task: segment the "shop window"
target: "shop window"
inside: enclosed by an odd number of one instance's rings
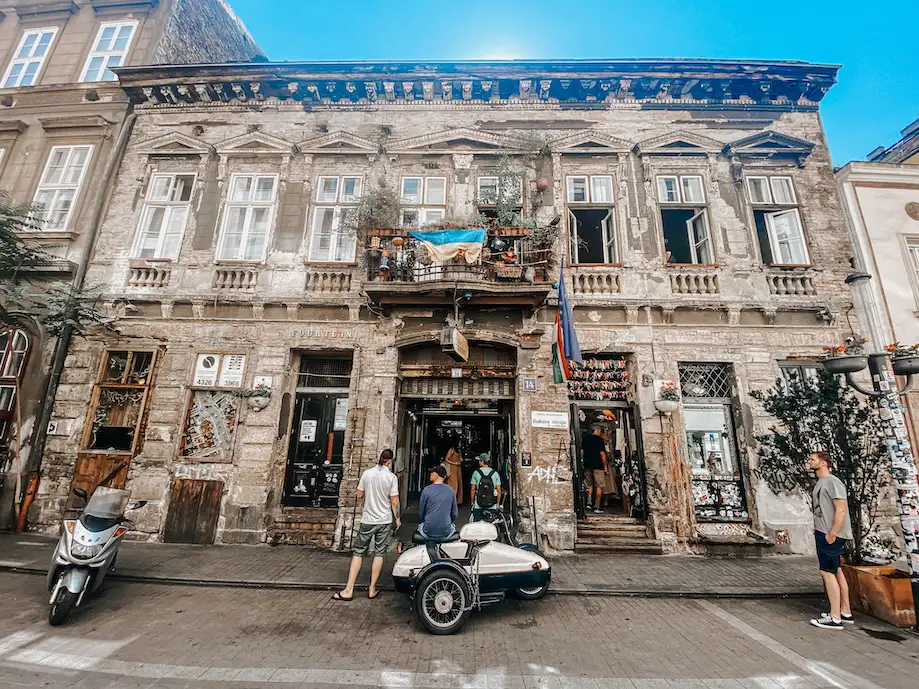
[[[24,331],[16,329],[8,329],[0,332],[0,449],[6,449],[16,418],[17,393],[21,384],[29,351],[29,337]],[[0,460],[0,469],[4,463]]]
[[[447,198],[446,177],[403,177],[401,185],[400,210],[400,222],[402,227],[415,228],[438,224],[444,220]]]
[[[702,177],[694,174],[684,176],[661,176],[657,177],[659,201],[666,256],[665,261],[670,264],[684,264],[707,265],[713,264],[715,260],[707,213]]]
[[[476,181],[476,204],[478,212],[485,217],[491,219],[496,219],[500,208],[507,209],[522,214],[523,200],[523,181],[521,177],[515,176],[479,176]]]
[[[300,363],[291,431],[284,494],[284,504],[318,507],[337,507],[344,466],[344,437],[347,429],[352,359],[346,355],[302,355]]]
[[[138,22],[114,22],[101,25],[92,49],[85,66],[80,81],[87,82],[117,81],[117,75],[110,69],[119,67],[124,64]]]
[[[104,356],[93,395],[89,423],[84,435],[83,448],[87,450],[117,453],[137,454],[143,415],[150,389],[156,353],[152,351],[107,351]]]
[[[217,256],[217,260],[236,260],[261,261],[265,259],[268,240],[274,217],[277,192],[278,177],[274,175],[238,175],[232,175],[224,216]]]
[[[195,181],[195,174],[180,174],[168,175],[158,174],[153,176],[148,189],[146,201],[142,211],[140,227],[132,254],[136,258],[177,260],[188,218],[192,193]]]
[[[184,458],[211,461],[226,460],[232,455],[241,399],[239,392],[243,385],[246,366],[246,355],[237,354],[200,353],[197,357],[180,447],[180,456]]]
[[[93,146],[55,146],[51,150],[34,198],[34,204],[37,208],[35,220],[42,225],[42,230],[67,232],[74,205],[86,173],[93,150]]]
[[[3,80],[3,88],[11,88],[27,86],[32,86],[38,83],[43,65],[58,30],[56,26],[25,31],[17,48],[14,56],[9,65]]]
[[[362,178],[358,176],[320,176],[317,181],[315,201],[321,205],[314,207],[311,227],[308,260],[314,262],[351,262],[355,260],[356,243],[354,229],[349,221],[349,216],[353,211],[362,194]]]
[[[699,521],[747,521],[749,517],[733,421],[733,377],[731,368],[728,364],[694,363],[682,363],[678,365],[683,399],[683,415],[687,453],[691,469],[691,484],[696,516]]]
[[[748,196],[752,205],[757,235],[764,263],[768,265],[809,265],[809,257],[795,191],[791,177],[784,176],[746,176],[746,185]]]

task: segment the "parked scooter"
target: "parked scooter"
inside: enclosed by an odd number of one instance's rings
[[[130,491],[110,488],[100,485],[94,491],[90,498],[84,489],[75,489],[73,494],[87,502],[76,520],[64,519],[64,528],[54,553],[47,577],[48,588],[51,592],[49,622],[53,627],[62,624],[76,607],[81,605],[87,592],[96,592],[101,588],[104,578],[114,567],[120,542],[134,524],[124,517],[125,511],[136,509],[145,505],[147,501],[140,501],[129,507]]]

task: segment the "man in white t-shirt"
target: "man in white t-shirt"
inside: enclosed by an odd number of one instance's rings
[[[355,542],[347,585],[345,589],[332,595],[334,600],[349,601],[353,599],[355,583],[361,568],[363,558],[373,552],[369,598],[377,598],[377,583],[383,567],[383,558],[391,545],[395,532],[401,525],[398,480],[390,468],[393,457],[393,450],[387,449],[381,453],[378,465],[363,472],[358,485],[357,497],[364,500],[360,526]]]

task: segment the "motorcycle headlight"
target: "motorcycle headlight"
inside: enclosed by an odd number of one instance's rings
[[[71,545],[71,555],[78,558],[87,559],[93,558],[101,552],[105,544],[91,545],[85,545],[73,542]]]

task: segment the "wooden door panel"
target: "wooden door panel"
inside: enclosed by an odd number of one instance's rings
[[[224,483],[217,481],[174,479],[172,485],[170,505],[164,530],[164,541],[174,543],[213,544],[215,537]]]
[[[81,509],[84,503],[78,499],[74,502],[73,490],[82,487],[90,496],[104,478],[108,477],[119,465],[123,466],[105,485],[112,488],[121,489],[125,488],[130,458],[126,456],[116,455],[92,455],[82,454],[77,457],[71,487],[71,492],[68,497],[67,510]]]

